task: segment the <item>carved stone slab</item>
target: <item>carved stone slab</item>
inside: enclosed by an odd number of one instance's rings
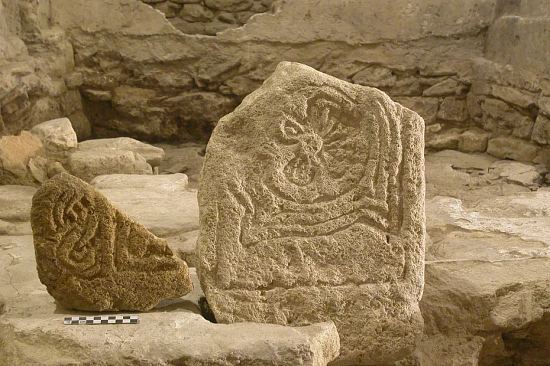
[[[294,325],[303,325],[331,319],[336,323],[341,338],[342,350],[337,364],[380,364],[400,359],[407,355],[422,332],[423,322],[418,305],[423,290],[424,238],[425,227],[424,200],[423,120],[415,113],[393,102],[388,96],[376,89],[350,84],[300,64],[282,62],[263,86],[247,97],[235,111],[220,120],[208,144],[199,194],[201,228],[198,243],[200,281],[218,322],[252,321]]]
[[[175,257],[164,239],[160,239],[113,207],[103,195],[81,180],[66,173],[62,173],[45,182],[32,199],[31,220],[39,278],[54,298],[66,308],[95,311],[140,310],[149,310],[165,298],[180,297],[191,291],[192,285],[186,263]]]

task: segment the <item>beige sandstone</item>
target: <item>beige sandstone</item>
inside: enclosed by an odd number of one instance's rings
[[[135,325],[65,326],[62,318],[83,313],[58,307],[39,280],[36,271],[35,255],[31,235],[11,236],[0,235],[0,310],[3,303],[5,312],[0,317],[0,366],[27,365],[65,366],[69,365],[102,365],[125,366],[129,364],[142,365],[263,366],[284,365],[324,366],[338,355],[339,340],[335,325],[330,322],[294,328],[268,324],[245,323],[228,325],[210,323],[200,315],[196,304],[202,294],[198,286],[184,297],[161,303],[154,311],[139,314],[140,323]],[[191,277],[197,282],[190,270]]]
[[[330,319],[336,323],[341,340],[341,354],[335,364],[380,364],[398,360],[411,352],[422,331],[422,319],[418,307],[423,285],[424,210],[423,121],[417,114],[393,102],[383,93],[375,89],[350,84],[316,71],[304,65],[283,62],[260,89],[249,95],[235,111],[220,120],[209,143],[201,177],[199,199],[201,225],[197,251],[201,284],[217,320],[223,322],[253,321],[293,325],[303,325]]]
[[[144,226],[155,235],[164,238],[172,237],[189,231],[198,230],[198,218],[197,189],[187,189],[187,178],[184,174],[156,175],[113,174],[97,177],[90,183],[110,200],[113,205]]]
[[[27,131],[22,131],[18,136],[6,136],[0,137],[0,184],[34,184],[34,179],[28,168],[28,164],[31,158],[44,154],[43,144],[40,139]]]
[[[497,174],[507,182],[519,184],[528,187],[536,187],[541,183],[542,179],[541,173],[534,165],[508,160],[502,160],[494,163],[489,169],[493,174]]]
[[[81,180],[68,174],[59,174],[42,185],[33,198],[31,217],[39,277],[53,297],[66,308],[92,311],[149,310],[165,298],[182,296],[192,289],[186,263],[175,257],[165,241],[157,237],[113,207],[105,197]]]
[[[71,121],[67,118],[60,118],[41,123],[35,126],[31,129],[31,133],[39,137],[43,144],[49,154],[57,155],[59,154],[62,156],[72,150],[76,149],[78,143],[76,134],[71,124]]]
[[[496,157],[504,159],[510,159],[527,162],[530,162],[535,160],[540,149],[537,145],[531,143],[514,137],[506,136],[501,136],[489,140],[487,150],[488,153]]]
[[[490,134],[478,128],[474,128],[464,132],[459,136],[458,149],[463,152],[485,152],[487,149],[488,140],[490,136]]]
[[[130,151],[137,153],[144,157],[148,164],[154,167],[159,165],[164,158],[165,154],[162,148],[156,147],[146,143],[127,137],[119,137],[117,138],[113,138],[95,139],[84,141],[78,144],[78,147],[81,151],[97,149],[110,149]]]
[[[147,162],[143,156],[133,151],[108,148],[94,148],[90,149],[78,149],[69,155],[67,165],[69,171],[74,175],[86,181],[90,181],[97,176],[109,174],[152,174],[152,168]]]
[[[426,323],[423,338],[412,356],[396,365],[435,366],[460,364],[487,366],[522,364],[527,365],[544,365],[548,358],[548,319],[541,310],[548,307],[549,265],[549,192],[546,186],[535,191],[526,178],[534,177],[535,168],[529,164],[518,165],[511,161],[500,161],[486,154],[469,154],[448,150],[426,154],[426,171],[428,204],[427,215],[427,276],[420,306]],[[240,362],[228,356],[238,354],[255,361],[275,359],[282,363],[281,353],[291,366],[308,359],[328,361],[329,356],[322,356],[321,349],[332,349],[337,335],[334,328],[316,327],[314,338],[302,339],[300,329],[286,328],[286,332],[274,334],[270,324],[214,325],[199,318],[196,304],[201,295],[199,285],[183,298],[167,301],[153,312],[140,314],[143,327],[136,331],[134,327],[68,328],[61,324],[63,316],[79,314],[57,306],[38,278],[29,220],[31,200],[35,187],[0,186],[0,219],[16,226],[29,226],[27,231],[4,233],[0,222],[0,295],[4,300],[6,311],[0,319],[0,332],[8,328],[7,348],[0,347],[0,365],[5,358],[3,350],[16,351],[10,355],[20,357],[8,365],[30,363],[61,364],[78,359],[115,363],[123,355],[122,363],[136,359],[149,360],[149,355],[159,362],[190,353],[203,358],[203,362]],[[129,190],[120,200],[138,199],[150,188]],[[166,202],[179,200],[168,189],[162,196]],[[267,341],[275,351],[270,353],[257,345]],[[98,332],[99,343],[90,340],[89,331]],[[161,221],[166,216],[160,209],[156,214]],[[191,240],[198,231],[189,231],[187,238]],[[311,346],[321,338],[322,347]],[[196,343],[190,341],[189,336],[197,336]],[[115,176],[112,183],[124,181]],[[60,347],[55,340],[64,339]],[[197,283],[190,268],[192,280]],[[213,346],[213,339],[220,340]]]

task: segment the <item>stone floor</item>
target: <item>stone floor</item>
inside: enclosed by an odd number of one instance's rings
[[[509,161],[499,161],[487,155],[443,151],[426,155],[426,207],[428,239],[426,253],[426,284],[421,306],[425,321],[425,337],[413,355],[398,365],[547,365],[550,354],[550,294],[550,188],[541,186],[544,171],[535,166]],[[62,326],[62,317],[72,313],[58,307],[37,278],[29,220],[30,202],[35,188],[20,186],[0,186],[0,314],[0,364],[45,364],[52,365],[92,361],[113,364],[135,363],[202,365],[324,365],[337,355],[338,337],[332,323],[299,328],[249,324],[219,325],[210,323],[201,317],[198,303],[201,293],[193,270],[197,289],[185,298],[164,302],[152,312],[141,314],[142,320],[138,326]],[[198,208],[196,203],[197,163],[188,164],[165,148],[168,157],[161,170],[171,174],[142,176],[111,175],[95,178],[93,184],[119,207],[159,236],[167,238],[174,250],[192,265],[195,260],[193,251],[198,227]],[[189,173],[189,179],[182,172]]]
[[[114,365],[141,364],[198,365],[202,366],[217,365],[325,365],[339,353],[339,338],[334,324],[330,322],[295,328],[264,324],[243,323],[229,325],[215,324],[205,320],[201,314],[199,300],[203,296],[194,268],[190,269],[195,289],[183,298],[164,301],[152,311],[140,314],[140,325],[63,326],[63,317],[87,313],[70,311],[57,306],[38,279],[31,231],[29,222],[31,199],[35,189],[22,186],[0,186],[0,314],[0,365],[30,365],[103,364]],[[192,264],[194,247],[188,243],[198,227],[198,207],[196,201],[196,189],[188,188],[187,175],[177,173],[166,175],[128,175],[118,174],[96,177],[92,183],[118,207],[143,224],[158,236],[167,238],[175,251]]]

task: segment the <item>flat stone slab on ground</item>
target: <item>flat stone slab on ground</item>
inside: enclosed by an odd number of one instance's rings
[[[131,151],[139,154],[144,157],[147,162],[152,166],[158,166],[164,158],[165,154],[163,149],[128,137],[118,137],[116,138],[107,138],[87,140],[79,143],[78,146],[79,150],[109,149]]]
[[[547,333],[550,325],[546,310],[550,305],[550,228],[550,190],[546,186],[535,191],[523,186],[526,180],[510,179],[508,172],[532,172],[537,170],[532,165],[513,162],[494,162],[495,158],[484,159],[488,156],[447,152],[427,155],[428,197],[426,204],[428,242],[426,252],[426,281],[421,307],[425,322],[426,332],[415,353],[424,365],[463,364],[465,359],[474,364],[484,364],[488,360],[495,360],[493,364],[545,364],[548,359],[549,343]],[[449,170],[458,175],[460,179],[450,178]]]
[[[428,187],[428,196],[434,198],[427,201],[427,228],[431,238],[427,248],[426,283],[421,306],[425,319],[427,331],[415,353],[428,365],[454,364],[470,360],[477,363],[480,351],[499,345],[502,349],[492,349],[496,357],[516,357],[531,360],[525,350],[517,347],[511,355],[508,351],[514,347],[514,333],[519,340],[529,340],[533,346],[532,352],[544,352],[544,339],[537,338],[537,329],[550,329],[544,319],[538,318],[543,307],[548,308],[549,267],[550,225],[550,193],[548,188],[541,188],[536,192],[517,184],[511,184],[504,178],[497,179],[495,185],[485,185],[494,181],[477,182],[472,178],[489,169],[496,159],[482,154],[466,154],[451,151],[427,155],[426,173],[434,179]],[[66,311],[57,307],[38,279],[31,235],[0,235],[0,301],[5,304],[6,317],[1,317],[1,326],[11,327],[9,317],[14,316],[19,323],[26,317],[45,312],[61,320]],[[28,220],[32,195],[36,188],[20,186],[0,186],[0,211],[7,217]],[[186,310],[198,313],[197,302],[201,295],[198,287],[185,297],[163,302],[154,311],[167,311],[166,316]],[[182,248],[191,252],[197,230],[181,234],[182,239],[190,240]],[[449,180],[445,166],[460,174],[461,180]],[[20,353],[33,355],[33,347],[21,346]],[[123,339],[110,337],[106,340],[114,345],[124,343]],[[161,338],[163,329],[153,329],[151,334]],[[506,345],[502,343],[502,332],[506,332]],[[28,221],[17,221],[18,224],[31,226]],[[544,363],[547,358],[543,353],[538,359]],[[195,285],[194,269],[189,271]],[[167,192],[166,201],[174,198]],[[450,193],[457,197],[441,197]]]
[[[35,187],[16,185],[0,185],[0,220],[3,220],[11,222],[30,221],[30,214],[32,201],[32,197],[36,191]]]
[[[199,288],[184,297],[147,313],[139,313],[140,325],[63,326],[63,317],[79,315],[97,315],[97,313],[71,312],[58,306],[38,279],[31,236],[0,236],[0,243],[10,248],[0,250],[0,307],[5,304],[5,313],[0,315],[0,338],[3,342],[0,348],[0,366],[38,364],[42,365],[91,364],[125,365],[129,363],[144,364],[197,364],[202,366],[285,365],[291,366],[298,365],[324,366],[338,355],[339,339],[334,324],[325,323],[299,328],[249,323],[230,325],[221,325],[210,323],[196,313],[196,303],[201,294]]]
[[[74,175],[88,182],[97,176],[109,174],[152,174],[152,168],[141,155],[132,151],[106,148],[96,148],[92,149],[78,149],[69,155],[68,160],[68,170]]]
[[[143,225],[154,234],[160,237],[168,237],[195,230],[199,227],[198,213],[197,190],[184,188],[185,179],[183,174],[174,174],[172,175],[152,175],[148,176],[138,175],[134,177],[127,175],[109,175],[103,176],[93,181],[93,185],[97,187],[115,206]]]
[[[140,313],[140,323],[135,325],[63,325],[63,317],[74,315],[62,312],[14,316],[8,314],[0,320],[0,336],[3,340],[3,346],[0,350],[0,364],[9,365],[39,364],[43,365],[92,364],[126,365],[131,364],[161,364],[215,366],[269,366],[273,365],[288,366],[302,365],[307,366],[325,366],[337,356],[339,347],[338,335],[334,323],[323,323],[297,328],[274,325],[247,323],[224,325],[210,323],[200,315],[185,311]]]

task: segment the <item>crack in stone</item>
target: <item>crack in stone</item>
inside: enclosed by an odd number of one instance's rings
[[[9,269],[5,269],[8,279],[8,283],[15,291],[17,293],[17,297],[19,297],[21,296],[21,292],[19,290],[15,285],[13,281],[13,276]],[[14,265],[10,263],[10,267],[12,265]],[[12,262],[13,264],[13,259]]]

